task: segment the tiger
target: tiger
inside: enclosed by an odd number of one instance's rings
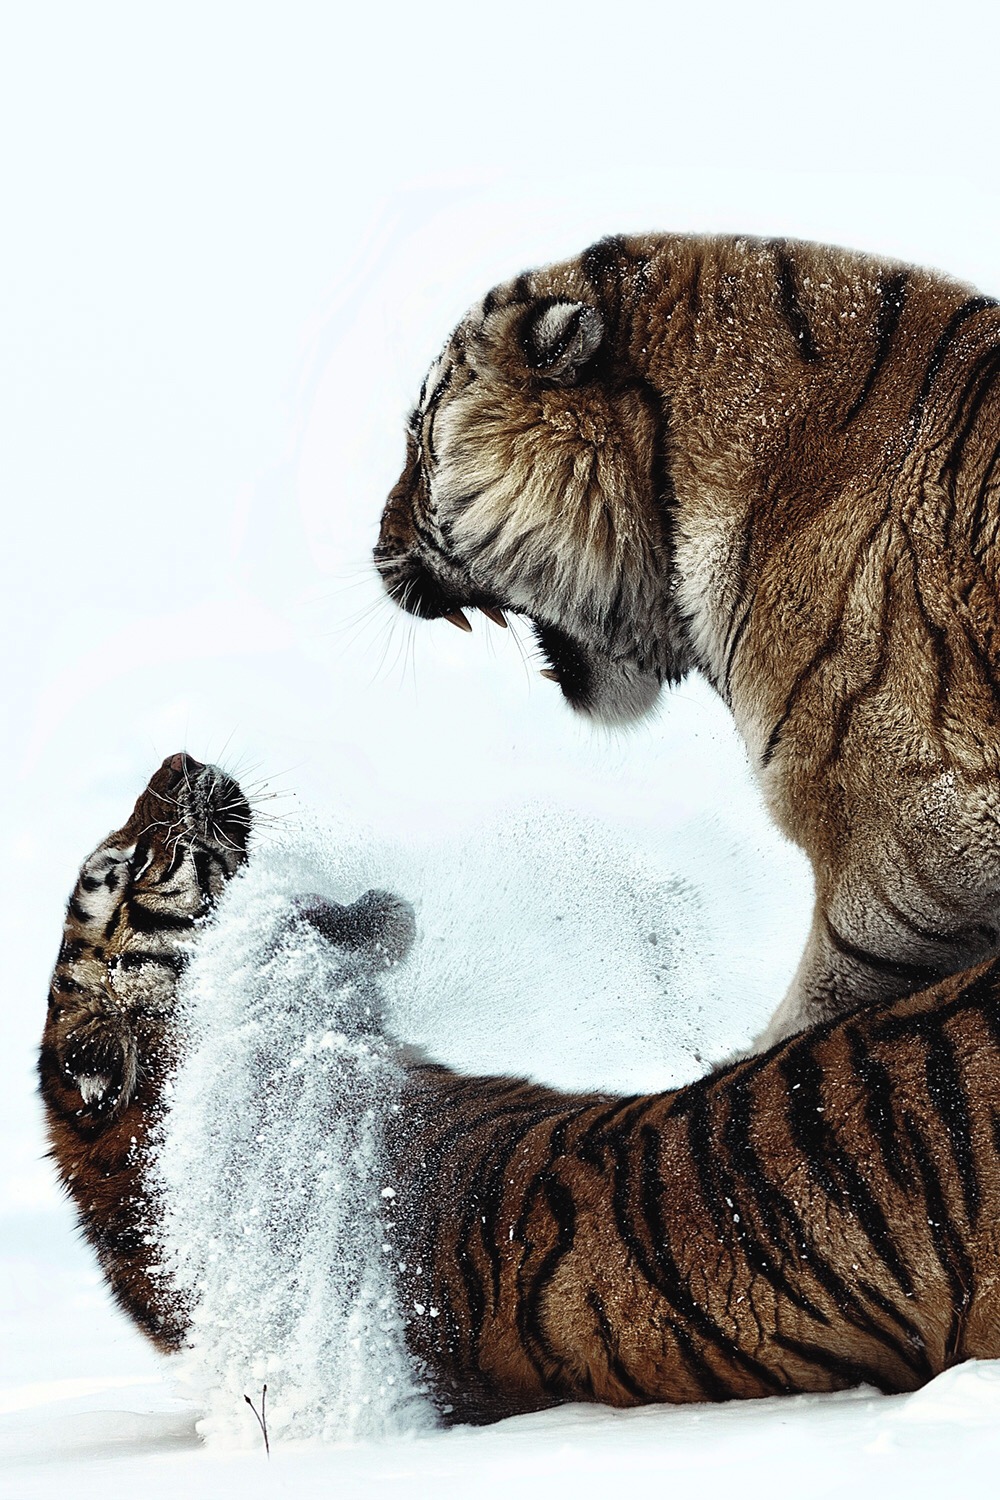
[[[865,1383],[887,1392],[910,1391],[963,1359],[1000,1357],[1000,961],[993,958],[908,997],[860,1006],[675,1090],[645,1095],[561,1091],[523,1078],[464,1076],[395,1041],[377,982],[330,1000],[338,1028],[391,1042],[403,1076],[383,1122],[386,1181],[380,1212],[408,1348],[444,1422],[485,1422],[574,1400],[627,1407],[828,1391]],[[56,1164],[120,1302],[161,1349],[181,1348],[188,1334],[191,1301],[154,1274],[163,1205],[147,1190],[148,1144],[170,1100],[165,1086],[184,1049],[176,1009],[177,976],[206,929],[202,917],[245,860],[250,814],[235,782],[185,756],[174,756],[156,773],[128,823],[86,862],[70,905],[43,1037],[40,1073]],[[388,892],[368,892],[348,908],[307,893],[291,902],[289,916],[335,947],[373,957],[372,975],[405,958],[416,931],[411,907]]]
[[[117,1303],[164,1353],[181,1346],[188,1321],[185,1303],[158,1270],[157,1203],[149,1181],[150,1158],[178,1054],[174,1015],[177,990],[199,923],[211,912],[227,883],[246,862],[251,808],[237,783],[219,769],[182,752],[168,757],[151,777],[124,826],[108,835],[84,863],[67,906],[61,943],[51,981],[38,1069],[51,1157]]]
[[[108,835],[83,864],[67,909],[51,986],[37,1069],[52,1161],[118,1304],[162,1353],[183,1348],[190,1324],[190,1300],[166,1272],[163,1260],[161,1187],[154,1165],[172,1081],[184,1051],[177,1009],[179,987],[198,936],[229,882],[246,865],[253,814],[239,783],[222,770],[181,751],[165,759],[140,794],[125,825]],[[304,923],[346,953],[377,954],[380,965],[402,958],[413,939],[413,909],[385,892],[368,891],[347,907],[304,893],[289,910],[288,924]],[[356,1011],[347,1021],[357,1028],[365,1026],[365,987],[351,991]]]
[[[654,234],[606,238],[572,259],[527,273],[490,291],[459,324],[427,375],[407,428],[405,466],[385,505],[373,557],[388,597],[412,615],[469,628],[468,608],[501,625],[512,612],[530,622],[544,666],[571,708],[604,725],[625,725],[650,713],[664,687],[698,671],[729,708],[770,815],[811,862],[815,901],[807,943],[789,989],[756,1044],[760,1048],[863,1003],[910,993],[995,955],[1000,947],[1000,309],[996,300],[944,275],[845,250],[789,240]]]

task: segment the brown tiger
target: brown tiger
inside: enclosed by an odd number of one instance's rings
[[[139,797],[126,824],[103,841],[83,865],[67,909],[61,946],[52,980],[39,1063],[40,1089],[45,1107],[52,1158],[118,1302],[161,1349],[177,1347],[187,1323],[183,1303],[156,1272],[156,1207],[146,1183],[152,1136],[162,1115],[165,1084],[178,1058],[173,1016],[178,977],[185,965],[199,920],[210,911],[226,883],[244,861],[250,822],[249,807],[237,783],[216,768],[179,753],[165,760]]]
[[[178,986],[204,918],[209,916],[229,879],[245,864],[251,809],[238,784],[224,772],[180,752],[164,761],[139,797],[127,822],[103,841],[83,865],[66,913],[62,941],[52,979],[39,1061],[40,1090],[45,1108],[52,1159],[118,1302],[162,1351],[179,1348],[188,1326],[187,1301],[161,1272],[160,1205],[150,1170],[169,1080],[183,1052],[175,1013]],[[414,935],[410,906],[371,890],[348,908],[306,895],[290,910],[289,921],[303,921],[344,949],[377,951],[381,967],[406,952]]]
[[[914,996],[837,1017],[685,1088],[649,1096],[571,1095],[517,1079],[467,1077],[399,1053],[406,1076],[385,1122],[389,1180],[384,1226],[399,1254],[397,1290],[409,1344],[440,1406],[454,1420],[486,1420],[574,1399],[624,1406],[832,1390],[865,1381],[887,1391],[910,1390],[962,1359],[1000,1357],[1000,961],[991,961]],[[120,1301],[162,1348],[184,1342],[186,1303],[150,1273],[160,1210],[143,1179],[150,1130],[164,1108],[163,1083],[181,1048],[171,1014],[177,970],[198,936],[197,919],[244,857],[248,812],[237,787],[212,769],[177,755],[158,771],[128,824],[86,863],[70,908],[43,1043],[41,1075],[56,1162]],[[401,957],[413,933],[406,907],[396,898],[370,893],[348,909],[308,896],[289,911],[332,943]],[[337,1025],[366,1032],[379,1025],[377,1009],[347,1007]]]
[[[1000,309],[995,301],[940,275],[840,250],[784,241],[665,235],[603,240],[575,259],[523,275],[491,292],[463,319],[428,375],[409,425],[406,466],[385,507],[375,558],[389,596],[412,614],[469,625],[462,609],[475,606],[500,623],[508,610],[530,619],[547,668],[572,708],[616,725],[648,713],[663,687],[698,669],[731,708],[773,817],[813,862],[815,918],[797,973],[760,1046],[860,1003],[910,992],[997,952],[1000,945],[1000,504]]]

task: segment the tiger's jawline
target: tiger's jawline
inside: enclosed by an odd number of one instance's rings
[[[566,701],[574,711],[608,727],[624,727],[638,722],[652,711],[660,695],[663,684],[659,675],[626,662],[617,662],[602,652],[570,636],[560,628],[532,618],[532,625],[538,645]]]

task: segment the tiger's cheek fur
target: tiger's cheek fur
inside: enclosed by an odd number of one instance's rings
[[[450,542],[473,582],[522,613],[550,620],[584,636],[614,637],[636,605],[640,579],[655,576],[663,546],[661,521],[649,503],[654,435],[640,400],[627,393],[614,400],[597,391],[588,393],[588,402],[570,401],[564,392],[543,392],[530,403],[487,402],[477,386],[440,421],[442,461],[433,478],[432,495]]]

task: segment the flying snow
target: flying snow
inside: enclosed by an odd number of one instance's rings
[[[210,1440],[260,1442],[257,1420],[266,1383],[268,1430],[275,1439],[379,1437],[427,1427],[435,1415],[405,1346],[405,1322],[394,1293],[393,1186],[386,1175],[385,1124],[400,1105],[400,1041],[461,1069],[522,1072],[529,1057],[536,1075],[566,1087],[657,1087],[703,1070],[696,1026],[677,1036],[677,1016],[696,1012],[691,990],[710,985],[696,955],[708,946],[695,888],[654,871],[595,824],[529,808],[448,847],[398,848],[348,825],[289,829],[279,841],[258,849],[197,941],[179,1003],[184,1058],[175,1078],[156,1169],[165,1209],[164,1264],[192,1305],[192,1327],[181,1375],[206,1410],[201,1430]],[[418,938],[409,957],[392,969],[331,943],[295,913],[304,894],[347,905],[372,886],[395,891],[417,907]]]

